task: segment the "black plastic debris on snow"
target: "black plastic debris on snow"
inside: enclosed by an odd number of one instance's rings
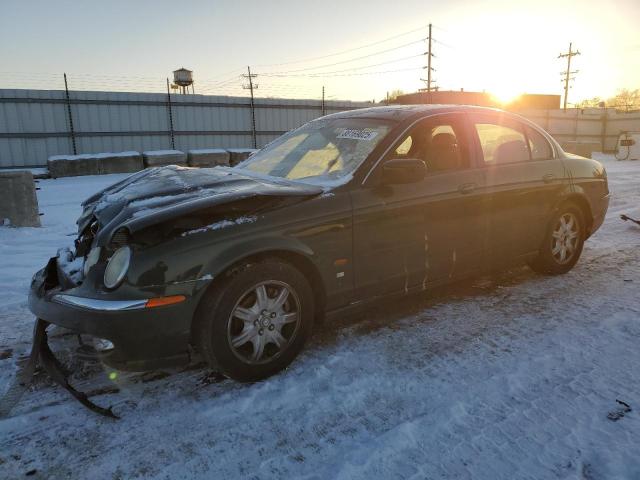
[[[623,401],[616,399],[616,401],[620,406],[616,409],[608,413],[607,418],[612,421],[617,421],[624,417],[628,413],[632,411],[630,405]]]
[[[88,395],[75,389],[69,382],[64,368],[61,363],[57,360],[48,346],[46,330],[49,324],[41,319],[37,319],[34,334],[32,348],[28,362],[18,374],[14,383],[0,400],[0,418],[7,417],[13,408],[19,401],[23,394],[31,383],[38,366],[42,367],[56,383],[64,388],[85,407],[98,414],[115,419],[119,418],[110,408],[101,407],[90,400]]]
[[[624,214],[623,214],[619,217],[624,221],[630,221],[638,225],[640,225],[640,220],[636,219]]]

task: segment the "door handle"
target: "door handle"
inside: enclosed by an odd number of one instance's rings
[[[550,183],[555,179],[555,175],[550,173],[548,174],[543,175],[542,179],[544,183]]]
[[[468,194],[474,191],[477,185],[478,184],[472,183],[467,183],[463,184],[458,187],[458,191],[463,194]]]

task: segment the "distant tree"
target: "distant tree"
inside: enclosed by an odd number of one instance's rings
[[[632,90],[628,89],[620,89],[616,95],[612,97],[607,100],[607,105],[614,107],[617,109],[627,111],[640,109],[640,89],[636,89]]]
[[[395,100],[400,96],[405,94],[404,90],[399,89],[395,89],[389,92],[388,93],[388,99],[386,96],[382,101],[381,99],[380,103],[386,103],[387,101],[391,102]]]
[[[601,98],[596,96],[590,99],[586,99],[582,101],[577,104],[577,108],[583,108],[598,107],[601,103],[603,101]]]

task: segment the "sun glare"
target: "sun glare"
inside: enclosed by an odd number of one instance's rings
[[[497,89],[491,91],[491,95],[502,105],[506,105],[512,102],[518,98],[521,94],[521,93],[511,88],[506,87]]]

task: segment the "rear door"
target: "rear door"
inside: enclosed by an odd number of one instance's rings
[[[463,114],[450,114],[427,118],[419,122],[397,141],[390,151],[372,172],[363,187],[352,192],[354,215],[354,250],[356,293],[359,298],[419,288],[463,274],[479,266],[485,239],[481,204],[477,201],[484,173],[476,167],[471,137]],[[426,178],[415,183],[395,185],[379,184],[383,162],[393,158],[419,158],[425,161],[427,168]]]
[[[489,267],[496,266],[532,252],[539,248],[551,210],[557,199],[564,181],[564,169],[561,161],[554,157],[554,151],[544,136],[536,129],[508,114],[472,114],[470,117],[486,179],[487,186],[485,200],[489,246]]]

